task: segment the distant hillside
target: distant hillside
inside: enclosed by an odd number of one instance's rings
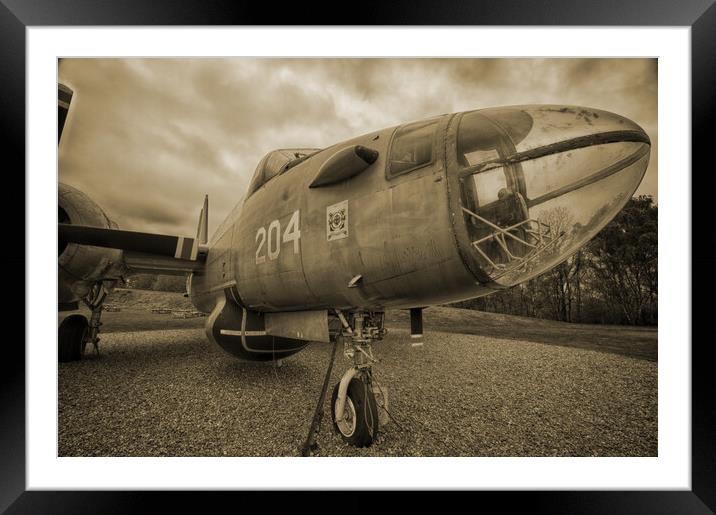
[[[191,310],[195,309],[188,298],[184,297],[181,293],[173,292],[168,292],[134,289],[123,289],[117,288],[107,298],[106,303],[111,304],[118,305],[126,308],[148,310],[159,308],[164,308],[176,310]]]
[[[186,277],[182,276],[154,275],[155,274],[135,274],[126,279],[126,288],[130,289],[151,290],[155,291],[174,292],[184,293],[186,290]]]
[[[424,310],[425,329],[427,333],[434,331],[449,333],[470,334],[596,350],[617,353],[650,360],[657,360],[657,329],[653,327],[594,325],[560,322],[529,317],[492,313],[446,306],[434,306]],[[108,322],[107,328],[123,327],[123,330],[156,329],[175,327],[201,327],[207,318],[179,319],[168,318],[164,315],[151,315],[151,309],[162,308],[176,310],[193,310],[190,300],[179,293],[124,289],[116,289],[106,301],[124,309],[117,313],[108,312],[105,316],[114,319],[113,323]],[[390,330],[406,331],[410,326],[408,310],[388,310],[386,314],[386,327]],[[133,317],[126,323],[119,323],[128,316]],[[147,312],[140,317],[139,311]]]

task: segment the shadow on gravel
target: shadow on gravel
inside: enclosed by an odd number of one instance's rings
[[[263,362],[258,362],[226,361],[221,363],[213,369],[213,376],[218,379],[224,380],[235,381],[242,385],[248,382],[264,382],[268,380],[276,380],[280,382],[289,382],[296,378],[302,381],[307,377],[311,377],[313,370],[302,363],[295,361],[290,361],[289,357],[280,367],[274,365],[273,361]]]
[[[116,366],[132,365],[143,362],[150,362],[156,364],[167,362],[177,363],[177,359],[187,358],[196,359],[197,355],[197,349],[211,347],[202,331],[196,331],[195,334],[184,331],[177,333],[177,337],[169,340],[158,339],[154,335],[159,334],[154,331],[146,331],[142,332],[131,333],[132,345],[128,346],[124,344],[116,346],[112,333],[100,334],[99,351],[98,356],[90,346],[81,361],[61,363],[62,368],[82,367],[91,364],[98,367],[107,366],[111,367]],[[129,336],[122,335],[115,337],[123,339]]]

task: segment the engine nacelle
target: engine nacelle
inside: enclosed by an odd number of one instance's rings
[[[72,303],[86,296],[95,283],[104,281],[106,286],[111,286],[126,272],[121,250],[82,245],[58,241],[58,262],[59,266],[58,303]],[[59,223],[73,224],[106,228],[118,228],[117,224],[109,219],[101,208],[84,193],[73,187],[59,183],[58,200],[58,211]]]

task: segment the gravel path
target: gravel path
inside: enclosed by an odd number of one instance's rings
[[[377,379],[389,390],[390,410],[397,421],[386,424],[372,448],[357,449],[344,445],[332,429],[328,401],[318,441],[320,456],[657,456],[657,363],[651,360],[591,350],[474,335],[434,332],[426,335],[423,347],[412,348],[406,330],[392,329],[384,341],[374,346],[374,354],[382,361],[375,369]],[[59,365],[59,456],[296,456],[306,436],[332,349],[326,344],[314,344],[276,368],[270,364],[238,362],[208,342],[200,328],[106,333],[102,337],[102,356]],[[332,383],[337,382],[349,362],[338,352]]]

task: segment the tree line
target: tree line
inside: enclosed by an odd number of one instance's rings
[[[508,289],[480,298],[453,304],[455,306],[493,312],[549,319],[568,322],[641,325],[657,325],[657,306],[657,219],[658,209],[651,196],[633,197],[613,220],[599,232],[591,242],[558,266],[531,280]]]

